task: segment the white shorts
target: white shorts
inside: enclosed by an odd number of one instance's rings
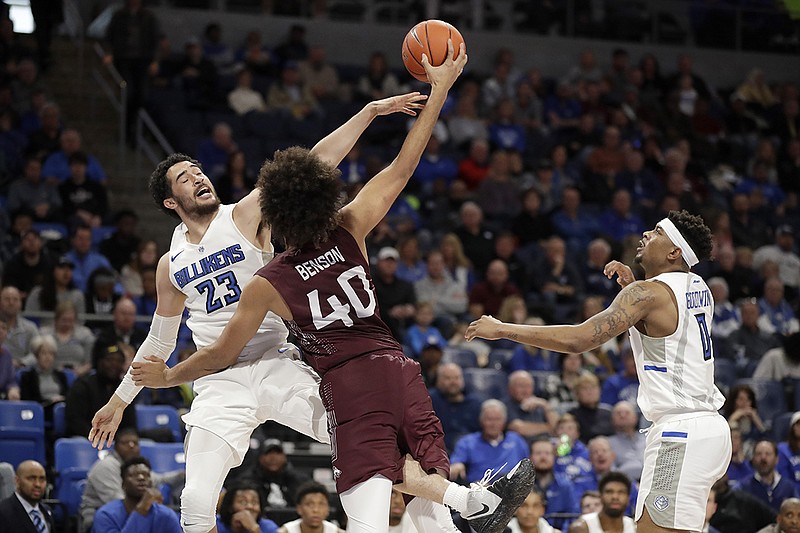
[[[288,343],[271,348],[260,359],[238,363],[220,372],[196,380],[193,385],[196,396],[192,403],[190,412],[184,415],[183,419],[187,427],[197,426],[215,434],[232,446],[240,463],[249,448],[251,435],[256,427],[268,420],[273,420],[324,443],[329,443],[326,412],[319,396],[319,377],[308,365],[292,358],[299,352],[294,345]]]
[[[643,469],[636,507],[635,517],[637,521],[641,518],[645,505],[654,523],[665,528],[693,531],[701,531],[705,522],[706,504],[711,487],[726,472],[731,456],[730,428],[725,418],[716,413],[680,415],[664,417],[650,428],[647,435]]]

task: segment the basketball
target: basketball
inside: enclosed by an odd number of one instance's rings
[[[432,66],[439,66],[446,60],[448,52],[447,39],[452,39],[455,57],[460,54],[460,46],[464,41],[463,37],[455,27],[446,22],[432,19],[418,23],[407,34],[404,40],[402,50],[402,58],[407,71],[418,80],[425,82],[429,81],[422,63],[422,57],[424,53]]]

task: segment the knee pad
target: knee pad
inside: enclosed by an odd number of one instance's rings
[[[181,523],[184,533],[208,533],[216,524],[215,508],[216,508],[217,495],[212,494],[207,490],[186,486],[181,495]]]

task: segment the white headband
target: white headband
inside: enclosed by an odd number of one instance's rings
[[[675,225],[669,219],[665,217],[657,224],[662,228],[674,245],[680,248],[684,259],[690,268],[697,264],[699,261],[695,253]]]

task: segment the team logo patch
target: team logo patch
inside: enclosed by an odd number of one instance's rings
[[[334,479],[338,479],[341,475],[343,473],[338,468],[334,466],[333,469],[333,475]]]
[[[666,510],[670,505],[668,497],[664,495],[658,495],[654,500],[654,505],[657,510],[662,512]]]

